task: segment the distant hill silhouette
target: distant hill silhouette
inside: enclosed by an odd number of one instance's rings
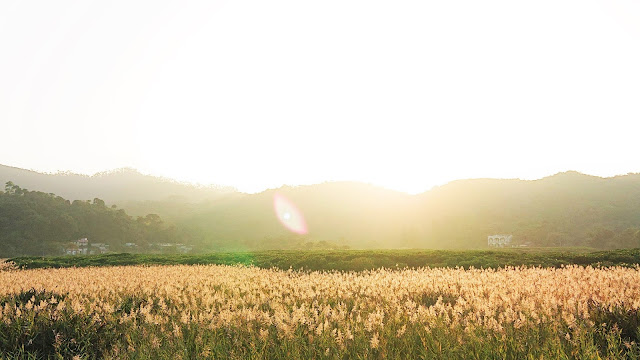
[[[83,200],[92,199],[97,197],[111,204],[128,201],[157,200],[162,200],[173,197],[187,202],[213,198],[235,191],[235,188],[219,186],[196,186],[162,178],[142,174],[133,169],[125,168],[101,173],[91,176],[69,173],[46,174],[4,165],[0,165],[0,184],[10,181],[24,188],[55,194],[69,200]]]
[[[604,178],[569,171],[537,180],[499,179],[458,180],[417,195],[411,195],[357,182],[332,182],[302,186],[285,186],[255,194],[243,194],[228,188],[201,188],[144,175],[132,170],[123,170],[90,177],[77,175],[50,175],[0,166],[0,181],[10,180],[24,188],[55,193],[69,199],[91,199],[98,197],[116,205],[133,215],[158,214],[169,224],[175,225],[185,235],[185,242],[193,242],[199,249],[216,250],[245,250],[313,247],[320,243],[357,248],[487,248],[487,235],[512,233],[515,244],[531,246],[587,246],[601,248],[640,247],[640,173]],[[303,213],[309,228],[309,234],[301,235],[290,233],[278,222],[273,209],[273,200],[275,192],[289,198]]]
[[[157,202],[133,203],[126,209],[135,214],[156,212],[168,219],[196,230],[203,244],[214,244],[214,248],[224,247],[239,248],[277,248],[278,244],[292,237],[309,241],[330,241],[358,248],[487,248],[487,235],[498,234],[513,234],[515,244],[531,246],[587,246],[599,248],[640,247],[640,174],[602,178],[569,171],[538,180],[492,179],[458,180],[418,195],[410,195],[355,182],[337,182],[273,189],[257,194],[241,194],[198,204],[161,203]],[[289,234],[279,223],[272,208],[273,196],[277,191],[295,202],[304,215],[309,226],[309,234],[304,236]]]
[[[415,245],[405,241],[408,233],[420,222],[420,215],[417,211],[416,197],[404,193],[383,189],[370,185],[352,182],[332,182],[306,186],[289,186],[268,190],[258,194],[246,194],[195,205],[190,210],[179,215],[176,222],[199,230],[204,243],[215,243],[222,247],[230,246],[240,249],[265,248],[277,248],[280,243],[294,240],[314,242],[325,241],[360,248],[383,247],[407,247]],[[292,234],[285,229],[276,218],[273,207],[273,200],[276,193],[283,195],[295,203],[304,215],[310,232],[305,235]],[[155,209],[160,213],[166,213],[161,209]],[[136,211],[142,213],[146,209]]]
[[[481,179],[456,181],[419,195],[425,210],[425,217],[431,221],[431,240],[446,239],[456,244],[480,245],[481,239],[486,241],[486,234],[512,233],[519,242],[542,246],[640,247],[640,235],[637,231],[640,227],[640,173],[604,178],[569,171],[533,181],[515,180]]]

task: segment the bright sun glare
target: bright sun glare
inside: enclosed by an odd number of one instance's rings
[[[283,226],[294,233],[303,234],[308,234],[308,228],[302,212],[297,207],[294,203],[283,195],[278,193],[276,193],[273,198],[273,207],[276,216]]]
[[[338,180],[361,181],[414,194],[459,178],[538,178],[569,169],[605,177],[639,170],[635,146],[640,93],[640,46],[640,5],[634,0],[581,0],[518,2],[504,0],[476,1],[406,1],[398,3],[357,0],[310,2],[249,0],[224,2],[195,0],[187,6],[179,2],[42,2],[36,13],[27,1],[0,5],[0,44],[6,56],[0,58],[0,118],[8,135],[0,144],[3,164],[45,171],[69,170],[88,174],[129,165],[146,173],[197,183],[230,185],[249,193],[269,188]]]

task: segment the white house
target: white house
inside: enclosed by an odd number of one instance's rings
[[[512,235],[491,235],[489,236],[488,237],[488,246],[493,247],[504,247],[510,245],[510,244],[512,240]]]
[[[84,255],[88,254],[89,246],[88,239],[86,238],[82,238],[77,240],[76,240],[69,243],[64,249],[64,253],[68,255]]]

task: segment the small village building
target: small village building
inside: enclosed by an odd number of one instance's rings
[[[508,235],[492,235],[488,236],[488,246],[493,247],[503,247],[510,246],[510,245],[512,241],[512,235],[510,234]]]
[[[87,238],[82,238],[77,240],[76,240],[69,243],[64,249],[64,253],[68,255],[84,255],[88,254],[89,250],[89,243]]]
[[[69,244],[63,249],[63,253],[67,255],[76,255],[80,254],[80,251],[78,247],[74,244]]]
[[[159,251],[162,253],[188,253],[192,251],[193,247],[189,245],[178,243],[153,243],[149,245],[157,251]]]
[[[104,254],[109,252],[109,245],[104,243],[90,243],[87,238],[83,238],[76,240],[69,243],[63,248],[63,253],[67,255],[76,255],[99,254]]]
[[[188,253],[192,251],[193,249],[193,247],[188,245],[181,244],[177,244],[177,251],[181,253]]]
[[[92,254],[104,254],[109,252],[109,245],[108,245],[104,243],[92,243],[90,246],[89,253]]]

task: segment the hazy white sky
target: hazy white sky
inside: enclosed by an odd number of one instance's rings
[[[562,0],[332,1],[89,1],[0,1],[0,164],[46,171],[69,170],[86,174],[125,166],[184,181],[230,185],[251,192],[287,184],[303,184],[334,180],[359,180],[409,192],[420,192],[454,179],[479,177],[538,178],[568,169],[604,176],[640,171],[640,20],[640,0]]]

